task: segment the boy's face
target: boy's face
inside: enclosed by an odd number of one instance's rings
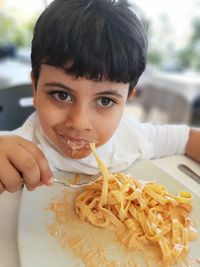
[[[76,78],[73,76],[65,73],[63,69],[54,67],[47,65],[42,65],[41,68],[37,88],[34,92],[34,105],[38,112],[40,122],[43,130],[47,137],[51,142],[62,154],[71,158],[78,159],[88,156],[91,152],[89,145],[90,142],[95,142],[97,147],[102,145],[108,141],[115,131],[121,119],[128,95],[129,84],[120,83],[105,81],[97,82],[84,78]]]

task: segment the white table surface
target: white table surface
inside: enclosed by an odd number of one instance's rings
[[[16,193],[10,193],[4,192],[0,197],[0,267],[20,267],[18,255],[17,244],[17,234],[18,214],[21,195],[20,191]],[[180,163],[184,163],[190,167],[200,175],[200,165],[192,160],[184,156],[171,156],[173,157],[168,157],[160,159],[154,160],[152,162],[177,180],[181,181],[184,185],[188,187],[198,195],[200,195],[200,184],[194,181],[186,175],[181,172],[176,166]]]

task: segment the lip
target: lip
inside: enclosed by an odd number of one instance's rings
[[[80,137],[74,137],[62,134],[63,133],[58,133],[61,137],[65,138],[73,142],[76,142],[83,141],[88,143],[95,142],[95,140],[90,140]]]
[[[73,137],[61,134],[62,133],[58,133],[59,137],[59,138],[61,141],[63,143],[67,145],[73,150],[87,148],[88,150],[89,146],[89,143],[93,142],[97,143],[93,140],[93,141],[85,139],[81,137]]]

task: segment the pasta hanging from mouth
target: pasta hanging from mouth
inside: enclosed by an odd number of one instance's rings
[[[117,233],[118,238],[125,246],[129,250],[137,250],[144,251],[150,246],[154,246],[160,253],[162,262],[168,264],[165,266],[170,266],[177,262],[185,259],[189,250],[189,241],[196,239],[197,234],[192,221],[189,216],[192,210],[191,202],[192,200],[192,194],[184,191],[179,192],[177,196],[170,194],[164,186],[156,183],[155,181],[142,181],[134,179],[130,174],[120,173],[110,173],[102,161],[96,153],[94,144],[91,144],[91,148],[95,157],[102,176],[100,180],[89,186],[77,197],[75,202],[76,212],[80,220],[88,222],[98,227],[103,227],[108,228]]]

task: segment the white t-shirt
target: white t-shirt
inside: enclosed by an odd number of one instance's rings
[[[121,171],[127,169],[131,164],[137,160],[158,158],[171,155],[179,154],[183,154],[188,140],[189,132],[189,127],[182,125],[154,125],[146,123],[142,123],[130,117],[124,116],[121,121],[115,133],[108,142],[97,149],[97,153],[102,159],[106,165],[112,172]],[[95,174],[98,170],[97,164],[92,154],[85,158],[77,160],[65,157],[59,153],[56,149],[48,140],[43,133],[40,126],[37,114],[35,111],[26,121],[23,126],[9,133],[18,135],[27,139],[38,145],[41,148],[48,160],[52,171],[57,169],[70,172],[80,172],[90,174]]]

